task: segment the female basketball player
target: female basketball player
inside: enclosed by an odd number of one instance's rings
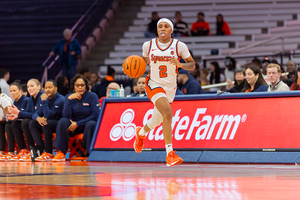
[[[154,105],[154,109],[152,117],[146,124],[144,127],[136,127],[136,138],[134,144],[134,148],[137,153],[139,153],[143,150],[145,136],[148,132],[163,122],[163,131],[166,148],[167,156],[166,158],[167,166],[171,166],[182,163],[184,161],[173,151],[172,144],[172,130],[171,126],[172,120],[172,110],[170,104],[174,99],[177,87],[176,80],[178,69],[178,67],[188,70],[193,70],[195,67],[195,63],[189,52],[187,46],[183,43],[171,37],[173,30],[173,24],[169,19],[163,18],[158,21],[157,26],[158,37],[151,40],[143,44],[143,58],[147,64],[149,62],[150,71],[146,81],[146,87],[145,87],[147,95]],[[179,63],[180,58],[184,59],[186,63]]]

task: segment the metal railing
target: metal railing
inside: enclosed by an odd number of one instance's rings
[[[265,54],[261,53],[262,56],[271,56],[280,55],[281,59],[280,60],[281,65],[283,65],[283,56],[286,55],[291,56],[291,53],[285,53],[284,42],[284,37],[280,35],[276,35],[278,36],[274,36],[268,39],[253,43],[244,47],[236,49],[232,51],[227,55],[234,58],[250,58],[254,56],[252,55],[247,55],[233,56],[233,55],[249,49],[265,44],[269,43],[275,40],[281,39],[283,41],[281,42],[282,48],[280,52],[278,52],[270,54]],[[211,57],[207,57],[203,59],[203,64],[206,69],[206,62],[214,60],[213,61],[225,59],[226,56],[213,56]]]
[[[95,0],[94,2],[87,10],[78,20],[73,26],[71,29],[73,33],[72,37],[77,39],[81,45],[85,45],[85,41],[88,37],[92,35],[94,37],[92,34],[93,30],[97,27],[99,27],[102,31],[102,26],[101,28],[99,24],[101,20],[101,19],[106,18],[105,16],[106,12],[110,9],[114,9],[111,7],[113,3],[114,2],[119,0]],[[44,68],[41,83],[42,85],[47,81],[48,77],[48,72],[57,62],[59,58],[59,55],[54,56],[54,57],[49,55],[46,59],[42,64],[42,68]],[[58,75],[61,74],[61,70],[58,74]]]
[[[266,44],[275,40],[280,39],[282,40],[282,49],[281,53],[282,53],[286,52],[284,50],[284,37],[282,36],[274,36],[274,37],[261,41],[253,43],[244,47],[234,50],[229,54],[230,57],[234,54],[250,49],[254,47],[260,46],[261,45]]]

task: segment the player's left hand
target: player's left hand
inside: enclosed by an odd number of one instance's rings
[[[170,58],[170,59],[169,63],[175,65],[179,67],[181,67],[181,63],[179,62],[177,58]]]

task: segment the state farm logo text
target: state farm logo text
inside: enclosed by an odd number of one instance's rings
[[[180,116],[181,109],[177,110],[174,115],[172,121],[172,125],[173,135],[175,140],[190,140],[193,136],[195,140],[210,140],[214,132],[216,132],[214,139],[217,140],[221,139],[224,140],[228,139],[233,140],[240,124],[240,122],[245,122],[247,119],[247,114],[234,116],[226,114],[222,115],[214,115],[216,116],[205,115],[207,108],[197,108],[195,113],[192,119],[188,116]],[[114,125],[110,132],[110,137],[112,141],[117,141],[122,137],[125,141],[129,141],[134,137],[135,133],[135,129],[136,125],[132,123],[135,115],[134,111],[131,109],[126,109],[123,113],[120,119],[120,123]],[[148,140],[163,140],[162,125],[150,131],[147,135]],[[145,113],[143,120],[144,125],[151,117],[154,109],[150,109]],[[176,124],[176,128],[174,128]]]

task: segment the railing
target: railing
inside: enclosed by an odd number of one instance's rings
[[[97,26],[102,30],[103,27],[100,27],[99,23],[105,16],[106,12],[109,8],[114,9],[111,7],[114,1],[119,1],[117,0],[95,0],[94,2],[73,26],[71,30],[73,33],[73,37],[77,39],[78,40],[80,44],[84,45],[86,39],[90,36],[91,36],[93,31]],[[49,55],[43,63],[42,66],[44,69],[41,82],[42,85],[47,81],[48,77],[48,70],[49,70],[56,64],[58,59],[59,59],[59,54],[54,57],[53,57]],[[58,75],[61,75],[61,70],[60,72]]]
[[[266,44],[275,40],[280,39],[282,40],[282,49],[281,53],[284,53],[284,37],[282,36],[275,36],[271,38],[269,38],[269,39],[257,42],[254,43],[241,48],[235,50],[231,52],[230,52],[229,56],[232,56],[234,54],[250,49],[254,47],[259,46],[265,44]]]
[[[280,61],[281,65],[283,65],[283,56],[286,55],[291,56],[291,53],[285,53],[284,44],[284,37],[282,36],[278,36],[278,35],[273,37],[262,41],[256,42],[241,48],[239,48],[230,52],[228,56],[236,58],[248,58],[253,57],[253,55],[249,56],[250,55],[233,56],[233,55],[246,50],[265,44],[269,43],[275,40],[280,39],[282,40],[282,47],[281,51],[275,54],[276,53],[274,53],[270,55],[262,54],[264,56],[271,56],[278,55],[278,53],[280,53],[281,58]],[[205,68],[206,66],[206,62],[210,60],[214,60],[213,61],[225,59],[226,56],[214,56],[210,57],[207,57],[203,59],[203,64]]]

